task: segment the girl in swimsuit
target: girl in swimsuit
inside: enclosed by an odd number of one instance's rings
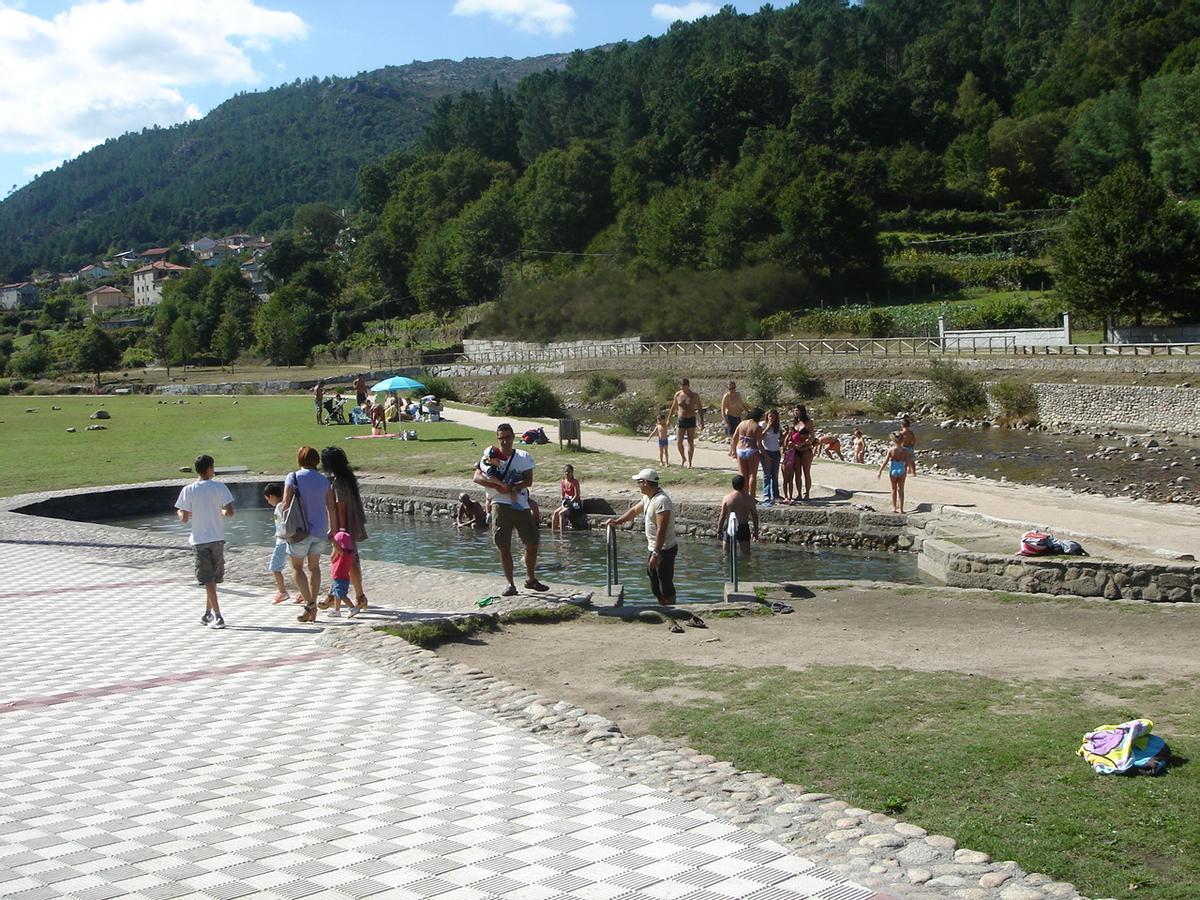
[[[903,436],[899,431],[891,434],[892,444],[880,465],[877,477],[881,477],[885,466],[888,470],[891,485],[892,501],[892,512],[897,513],[904,513],[904,485],[908,470],[908,464],[910,452],[903,444]]]
[[[740,473],[745,480],[747,490],[751,497],[755,497],[757,488],[757,475],[761,444],[761,436],[762,430],[757,421],[753,411],[747,411],[743,416],[743,420],[732,434],[729,455],[737,460]]]
[[[815,433],[810,422],[798,417],[793,421],[793,430],[789,438],[789,443],[795,449],[796,462],[793,474],[796,499],[808,500],[812,485],[811,470],[814,454],[814,445]]]

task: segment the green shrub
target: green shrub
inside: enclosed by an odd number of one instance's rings
[[[150,365],[155,359],[153,352],[145,348],[133,346],[125,349],[122,354],[121,359],[121,364],[122,368],[144,368]]]
[[[520,373],[509,376],[498,389],[491,402],[489,412],[493,415],[539,417],[558,417],[561,413],[561,405],[559,399],[545,381],[529,373]]]
[[[635,397],[623,397],[615,401],[613,409],[615,422],[623,428],[634,434],[641,433],[656,421],[657,409],[653,404],[646,400]]]
[[[911,410],[914,405],[914,400],[911,395],[895,387],[889,387],[881,390],[875,394],[872,404],[882,413],[891,417]]]
[[[883,310],[872,309],[867,312],[865,324],[867,336],[874,338],[886,338],[894,336],[897,332],[897,323],[895,317]]]
[[[796,328],[796,318],[793,312],[784,310],[770,315],[762,319],[760,323],[760,331],[764,337],[778,337],[789,333]]]
[[[987,413],[987,393],[982,381],[978,376],[952,361],[938,359],[931,363],[928,370],[928,376],[940,396],[941,405],[948,414],[955,416],[972,416]]]
[[[1031,385],[1013,378],[1004,378],[992,385],[989,392],[991,397],[1000,408],[1002,421],[1011,424],[1022,422],[1036,422],[1038,417],[1038,400],[1036,392]]]
[[[443,401],[459,401],[460,397],[454,384],[448,379],[425,371],[416,379],[425,385],[427,392],[436,396]]]
[[[783,381],[791,391],[795,398],[802,401],[810,398],[824,396],[826,392],[826,387],[822,378],[813,368],[803,361],[798,360],[784,370],[782,377]]]
[[[778,406],[782,402],[783,390],[783,378],[771,371],[763,361],[757,360],[751,364],[748,373],[748,378],[750,386],[750,395],[753,402],[764,409]]]
[[[585,400],[591,402],[612,400],[624,393],[626,389],[625,382],[616,374],[612,372],[593,372],[588,375],[584,385],[582,395]]]
[[[6,378],[0,378],[0,395],[8,395],[12,393],[12,381]]]
[[[660,405],[669,408],[679,387],[679,377],[673,373],[667,372],[657,372],[654,376],[654,383],[655,401]]]

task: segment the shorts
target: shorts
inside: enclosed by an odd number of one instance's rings
[[[680,431],[691,430],[696,428],[697,421],[695,416],[690,416],[688,417],[680,417],[678,420],[677,429]]]
[[[271,558],[267,569],[272,572],[282,572],[286,568],[289,544],[281,539],[276,539]]]
[[[349,593],[350,579],[333,578],[332,583],[331,594],[336,597],[342,600],[347,600]]]
[[[726,427],[725,432],[727,436],[731,436],[737,428],[741,421],[738,416],[730,415],[724,415],[725,423]]]
[[[364,393],[358,393],[356,396],[357,405],[361,408],[364,404],[366,400],[367,395]]]
[[[657,442],[660,449],[668,447],[669,443],[669,439],[664,438],[660,438]]]
[[[310,535],[299,542],[287,543],[288,555],[295,559],[302,559],[310,555],[319,555],[327,547],[328,541],[324,535]]]
[[[748,522],[739,522],[735,536],[736,540],[742,542],[748,542],[752,540],[751,527]],[[722,536],[723,540],[728,540],[728,533],[724,532]]]
[[[530,510],[515,509],[509,504],[492,502],[491,525],[493,541],[497,547],[507,547],[511,545],[512,534],[515,529],[524,546],[537,546],[539,542],[539,533]]]
[[[198,583],[203,585],[222,582],[224,574],[224,541],[217,541],[194,545],[195,556],[195,573]]]

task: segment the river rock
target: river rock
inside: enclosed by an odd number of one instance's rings
[[[990,872],[986,873],[980,877],[979,883],[982,888],[998,888],[1011,878],[1011,873],[1002,871],[998,872]]]
[[[73,426],[66,429],[67,433],[76,433],[77,429]]]
[[[108,411],[102,409],[94,412],[89,416],[90,419],[99,420],[104,420],[112,418]]]
[[[231,435],[226,435],[224,436],[223,436],[222,440],[227,442],[231,442],[233,439]]]

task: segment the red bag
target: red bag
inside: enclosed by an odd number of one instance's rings
[[[1046,555],[1052,553],[1055,548],[1055,541],[1052,534],[1038,531],[1028,531],[1022,536],[1019,555],[1030,557]]]

